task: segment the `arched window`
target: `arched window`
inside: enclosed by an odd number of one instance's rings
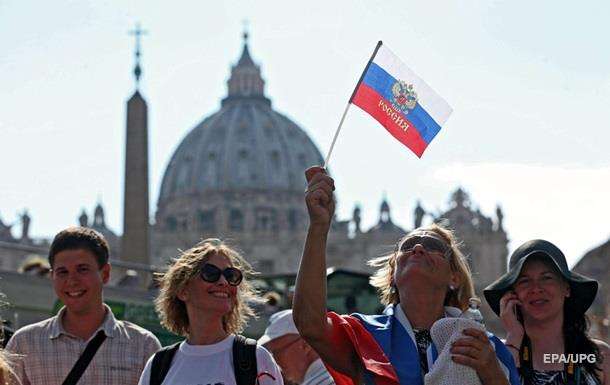
[[[229,217],[229,226],[230,230],[235,231],[243,231],[244,229],[244,216],[241,210],[237,209],[231,209]]]
[[[167,230],[171,231],[172,232],[176,231],[178,226],[177,219],[174,217],[168,217],[165,222]]]
[[[203,210],[198,212],[198,223],[200,231],[215,231],[216,228],[215,223],[215,212],[212,210]]]
[[[241,150],[240,150],[238,154],[237,175],[238,179],[242,181],[246,181],[249,175],[248,172],[248,167],[249,155],[247,150],[243,149]]]
[[[307,158],[305,154],[304,153],[300,153],[298,156],[298,161],[301,166],[309,167],[307,166],[309,166],[307,162]]]
[[[255,230],[262,231],[278,231],[278,226],[276,210],[272,208],[259,207],[255,211]]]
[[[291,209],[288,212],[288,225],[290,230],[297,230],[299,225],[299,214],[297,210]]]
[[[179,167],[177,176],[176,187],[176,191],[185,191],[188,187],[191,173],[192,165],[192,156],[187,156],[181,164],[179,162]]]
[[[274,168],[275,169],[279,169],[281,166],[280,158],[279,153],[277,150],[275,150],[270,153],[270,160]]]
[[[204,183],[211,187],[216,187],[217,185],[218,166],[217,157],[216,153],[210,152],[207,158],[204,169]]]
[[[269,159],[271,174],[271,183],[276,186],[281,185],[283,172],[282,174],[282,165],[280,159],[280,153],[276,150],[274,150],[269,153]]]

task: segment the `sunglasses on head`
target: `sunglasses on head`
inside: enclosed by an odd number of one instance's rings
[[[229,285],[234,286],[238,286],[241,282],[243,278],[242,272],[238,269],[234,267],[229,267],[222,270],[218,267],[209,263],[203,265],[200,271],[200,277],[205,281],[211,283],[215,283],[220,279],[221,275],[225,277]]]
[[[446,256],[450,249],[448,245],[442,240],[432,236],[423,234],[425,235],[418,235],[412,236],[408,238],[404,241],[400,247],[400,251],[404,252],[408,252],[412,251],[415,246],[419,244],[428,252],[439,252]]]

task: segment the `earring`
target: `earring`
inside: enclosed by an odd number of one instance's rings
[[[397,290],[396,286],[393,283],[390,290],[391,295],[392,294],[396,294]]]
[[[455,291],[456,289],[456,287],[454,285],[450,284],[449,286],[449,290],[451,291]]]

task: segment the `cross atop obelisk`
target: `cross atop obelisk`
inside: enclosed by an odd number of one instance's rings
[[[243,33],[242,35],[244,40],[244,44],[247,45],[249,34],[248,29],[249,25],[249,21],[247,19],[243,19],[245,20],[242,20],[243,29]]]
[[[136,42],[135,51],[135,66],[133,71],[136,81],[136,89],[140,88],[139,87],[139,80],[141,76],[142,72],[140,64],[141,48],[141,36],[146,35],[147,31],[140,28],[140,23],[136,23],[136,26],[134,30],[129,31],[129,34],[135,36],[135,44]]]

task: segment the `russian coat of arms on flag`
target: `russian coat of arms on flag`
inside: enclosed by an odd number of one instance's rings
[[[414,152],[420,158],[427,146],[437,134],[452,112],[451,107],[419,77],[414,73],[390,50],[379,42],[371,60],[368,64],[349,102],[358,106],[369,114],[385,127],[388,132]]]

